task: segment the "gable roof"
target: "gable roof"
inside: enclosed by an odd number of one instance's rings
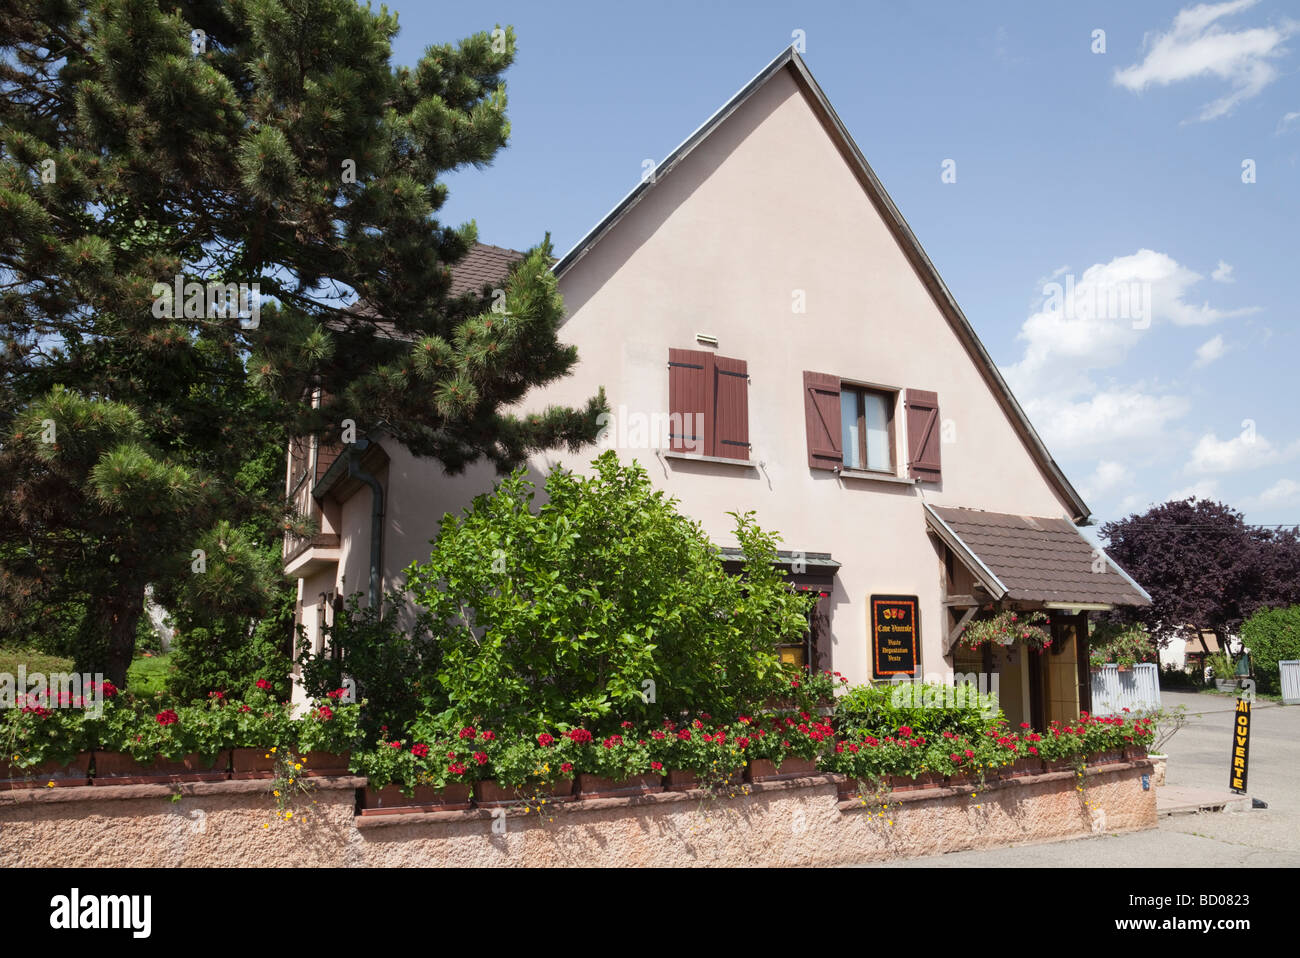
[[[656,166],[653,176],[644,179],[556,263],[552,270],[559,279],[586,255],[607,233],[690,153],[774,76],[787,69],[857,178],[918,275],[983,376],[989,388],[1053,488],[1068,502],[1074,523],[1088,525],[1091,511],[1055,462],[975,332],[915,236],[793,46],[786,49]]]
[[[967,566],[994,599],[1110,606],[1147,606],[1152,602],[1148,593],[1102,551],[1106,566],[1099,572],[1094,570],[1095,556],[1094,547],[1073,524],[1062,518],[1021,516],[970,509],[934,506],[925,504],[927,523]]]

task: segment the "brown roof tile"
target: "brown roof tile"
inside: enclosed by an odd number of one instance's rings
[[[455,297],[472,292],[478,292],[483,286],[501,283],[508,275],[510,267],[525,256],[522,252],[477,242],[467,255],[453,266],[450,295]]]
[[[521,252],[477,242],[464,258],[451,267],[451,280],[448,295],[453,298],[480,291],[484,286],[500,283],[506,278],[512,265],[526,255]],[[410,338],[397,333],[392,322],[380,318],[378,312],[370,303],[359,300],[348,307],[346,311],[371,320],[378,335],[394,339],[406,339]],[[343,326],[342,321],[330,321],[325,324],[335,329]]]
[[[1094,546],[1080,534],[1076,526],[1065,519],[1013,515],[960,508],[929,506],[930,511],[939,517],[965,548],[979,559],[1007,589],[1006,598],[1026,601],[1090,603],[1143,606],[1151,604],[1108,557],[1102,571],[1094,571]]]

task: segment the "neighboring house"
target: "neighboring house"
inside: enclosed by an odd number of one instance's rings
[[[805,644],[782,652],[790,660],[840,672],[856,683],[900,673],[950,678],[955,670],[997,673],[1004,707],[1015,722],[1072,717],[1087,700],[1086,611],[1150,602],[1143,590],[1077,532],[1090,512],[1049,454],[916,239],[795,51],[780,55],[664,161],[553,267],[569,314],[559,336],[579,349],[574,374],[529,395],[524,411],[556,403],[578,405],[603,385],[613,414],[607,441],[577,456],[533,455],[529,469],[538,483],[556,462],[581,472],[604,445],[640,462],[735,562],[730,511],[754,510],[761,525],[783,536],[782,560],[797,587],[820,594]],[[426,558],[440,518],[491,487],[496,476],[485,463],[452,477],[380,435],[343,450],[291,449],[289,489],[303,510],[320,518],[322,533],[314,541],[286,543],[286,570],[300,581],[298,617],[314,647],[341,594],[369,591],[372,548],[377,588],[393,588],[408,563]],[[1056,641],[1049,653],[953,654],[960,627],[980,607],[995,602],[1053,610]],[[516,253],[479,246],[456,270],[472,286],[498,281]]]

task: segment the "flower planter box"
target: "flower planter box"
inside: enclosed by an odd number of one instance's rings
[[[412,795],[403,794],[399,786],[391,784],[379,789],[367,787],[363,794],[362,816],[418,812],[464,810],[472,807],[471,786],[467,784],[452,784],[440,789],[432,786],[416,786]]]
[[[701,783],[699,775],[694,771],[669,771],[663,778],[664,789],[668,791],[684,791],[706,787]],[[743,767],[733,771],[725,781],[717,784],[728,787],[744,784],[746,771]]]
[[[224,751],[213,757],[208,758],[192,753],[174,761],[159,756],[152,764],[141,763],[124,753],[94,752],[94,773],[91,785],[160,784],[203,781],[225,781],[228,777],[230,753]]]
[[[837,796],[840,801],[856,800],[863,796],[870,797],[874,796],[883,788],[883,795],[887,795],[890,790],[890,779],[886,779],[882,784],[868,779],[864,780],[845,778],[837,783]]]
[[[277,754],[263,748],[237,748],[233,750],[231,779],[239,780],[268,779],[274,778],[274,766]]]
[[[1072,759],[1068,758],[1059,758],[1057,759],[1046,759],[1042,760],[1042,764],[1043,770],[1047,772],[1064,771],[1073,771],[1075,767]]]
[[[682,791],[699,788],[698,776],[695,772],[676,770],[667,772],[663,777],[663,788],[668,791]]]
[[[1148,756],[1146,748],[1142,746],[1128,746],[1123,751],[1124,760],[1131,761],[1146,759]]]
[[[622,781],[615,781],[584,773],[577,776],[577,791],[581,798],[624,797],[661,792],[663,785],[662,777],[657,774],[634,776]]]
[[[302,773],[304,777],[346,776],[350,774],[349,769],[350,752],[337,753],[312,751],[305,753],[302,757],[303,768]]]
[[[772,760],[758,759],[751,762],[746,770],[746,778],[753,783],[805,777],[818,774],[815,760],[791,757],[785,759],[779,769]]]
[[[916,777],[891,775],[888,779],[889,786],[892,791],[908,791],[943,786],[945,777],[937,773],[924,773]]]
[[[1035,757],[1019,757],[1010,764],[998,768],[999,778],[1016,778],[1039,774],[1043,771],[1043,764],[1041,760]]]
[[[89,785],[89,772],[91,753],[85,752],[78,755],[67,764],[54,760],[48,761],[27,769],[18,768],[6,762],[0,764],[0,790],[47,788],[52,782],[54,787],[80,786]]]
[[[1098,752],[1085,757],[1085,764],[1092,766],[1121,763],[1125,760],[1123,751],[1119,750],[1110,750],[1112,751]]]
[[[503,786],[492,780],[485,780],[477,782],[474,787],[474,801],[478,807],[494,807],[518,804],[530,804],[542,801],[553,803],[569,801],[573,799],[574,782],[572,778],[563,778],[551,782],[535,783],[522,786]]]

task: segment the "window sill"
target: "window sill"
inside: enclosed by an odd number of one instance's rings
[[[704,462],[715,463],[749,469],[757,469],[760,464],[751,460],[744,460],[690,453],[671,450],[660,449],[655,451],[661,459],[666,458],[697,462]]]
[[[846,479],[865,480],[902,484],[910,486],[916,484],[916,480],[897,476],[889,473],[866,470],[844,468],[837,474]]]

